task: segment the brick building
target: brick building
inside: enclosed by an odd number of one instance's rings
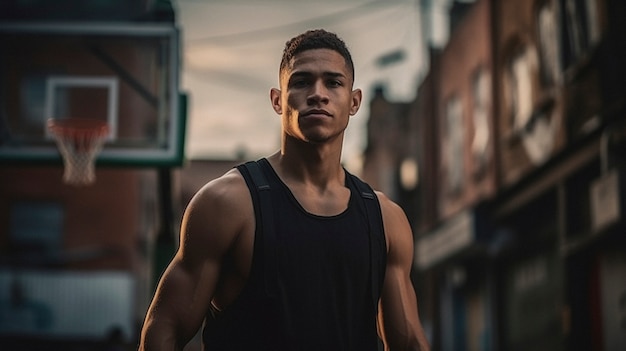
[[[618,1],[538,0],[534,1],[480,0],[455,7],[448,44],[431,52],[431,66],[411,107],[403,106],[419,139],[415,150],[404,150],[406,142],[382,138],[371,145],[400,146],[385,152],[390,155],[404,155],[417,152],[419,182],[412,196],[418,197],[414,210],[405,209],[413,224],[416,246],[415,275],[423,318],[435,350],[618,350],[626,341],[622,301],[626,293],[626,244],[624,214],[624,151],[626,80],[624,32],[625,4]],[[388,108],[371,117],[393,124],[408,117],[397,115],[398,108]],[[391,174],[386,178],[399,179],[400,169],[397,161],[390,166],[381,162],[378,174]],[[395,200],[402,204],[407,193],[395,182]],[[405,131],[386,134],[408,136]],[[369,156],[378,154],[368,148]]]

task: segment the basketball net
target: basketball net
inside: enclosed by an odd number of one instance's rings
[[[64,162],[64,171],[63,180],[65,184],[80,186],[85,185],[89,185],[95,182],[95,159],[101,150],[109,130],[108,125],[103,121],[95,119],[83,118],[68,118],[66,119],[52,119],[48,120],[48,128],[55,140],[60,153]]]

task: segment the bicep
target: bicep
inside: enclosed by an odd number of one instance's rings
[[[413,349],[420,339],[421,327],[418,316],[416,295],[410,278],[413,256],[413,238],[409,223],[402,209],[387,199],[381,203],[388,246],[387,266],[380,303],[379,323],[382,328],[381,333],[385,343],[393,349],[397,348],[406,350]]]
[[[188,267],[180,256],[180,251],[167,268],[159,282],[156,292],[146,318],[147,327],[153,327],[156,333],[171,333],[172,342],[181,346],[191,339],[201,325],[207,309],[209,305],[214,283],[217,279],[219,272],[219,265],[208,262],[198,267]]]
[[[195,334],[201,325],[207,310],[217,282],[221,265],[219,249],[207,239],[202,237],[209,235],[206,229],[200,229],[199,224],[191,217],[195,215],[186,212],[181,229],[181,241],[178,251],[164,272],[159,282],[153,299],[147,313],[145,323],[146,343],[152,339],[172,345],[182,346]],[[207,245],[212,249],[200,250]]]
[[[218,281],[223,259],[237,236],[241,222],[224,215],[238,205],[215,191],[216,187],[200,190],[190,203],[184,214],[181,226],[181,237],[179,249],[165,271],[159,283],[146,317],[145,326],[158,339],[163,339],[163,332],[178,345],[184,344],[197,332],[207,312]]]

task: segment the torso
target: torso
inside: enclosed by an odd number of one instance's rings
[[[322,196],[315,196],[305,187],[289,186],[274,172],[271,181],[273,213],[285,216],[285,220],[274,220],[276,237],[270,241],[278,243],[279,251],[269,254],[262,246],[268,239],[263,232],[261,239],[255,237],[255,216],[251,198],[245,199],[245,223],[227,254],[213,300],[213,317],[208,316],[203,338],[209,347],[232,349],[232,335],[247,336],[248,341],[237,341],[248,345],[253,339],[271,345],[284,345],[273,349],[293,349],[289,345],[308,343],[307,349],[328,349],[330,343],[344,345],[337,350],[370,350],[376,339],[376,319],[372,304],[370,271],[362,268],[370,265],[370,253],[368,226],[358,191],[352,191],[341,183],[343,189],[331,189],[333,201],[322,201]],[[276,270],[263,268],[268,260],[276,261]],[[249,194],[247,186],[242,179],[241,184]],[[271,272],[278,274],[274,279]],[[260,248],[258,257],[255,250]],[[314,334],[325,335],[319,338]]]
[[[250,197],[241,200],[246,202],[245,207],[243,202],[241,208],[245,209],[246,222],[238,236],[232,249],[224,260],[219,282],[212,303],[213,307],[222,310],[226,309],[240,294],[246,283],[250,272],[254,248],[255,228],[254,210],[251,203]],[[285,184],[299,204],[308,213],[322,217],[330,217],[338,215],[347,209],[350,197],[350,190],[344,184],[340,184],[329,191],[330,193],[321,194],[309,187],[290,182]],[[248,192],[248,188],[240,174],[240,181],[236,193]]]

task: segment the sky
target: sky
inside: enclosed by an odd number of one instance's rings
[[[190,99],[186,154],[189,159],[221,159],[234,158],[242,151],[248,159],[269,155],[280,148],[280,118],[271,108],[269,97],[270,88],[278,86],[278,67],[285,42],[294,36],[309,29],[323,28],[336,33],[345,41],[352,53],[356,71],[355,88],[363,89],[363,99],[360,111],[351,119],[344,142],[343,160],[348,168],[358,169],[366,142],[366,125],[375,86],[383,84],[389,101],[406,102],[413,100],[420,80],[426,69],[426,63],[418,0],[319,0],[315,1],[291,0],[176,0],[175,4],[183,43],[182,89],[190,94]],[[380,58],[402,52],[401,58],[384,65],[379,64]]]

